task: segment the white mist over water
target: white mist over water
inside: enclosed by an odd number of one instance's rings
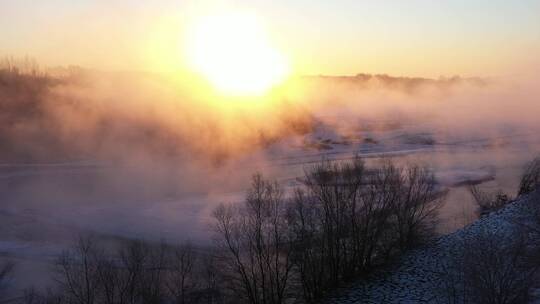
[[[24,91],[3,85],[1,93],[28,102],[22,110],[9,104],[1,117],[8,127],[0,132],[4,143],[0,179],[1,216],[0,251],[4,256],[22,261],[22,276],[34,268],[41,269],[79,233],[96,233],[105,238],[125,237],[174,242],[189,239],[198,244],[208,244],[210,240],[209,224],[211,211],[220,202],[241,202],[253,172],[260,172],[292,190],[305,168],[325,157],[332,160],[345,160],[357,155],[365,157],[368,165],[376,165],[381,157],[392,157],[398,164],[421,163],[432,167],[441,185],[451,188],[446,203],[441,212],[440,232],[449,232],[474,220],[474,207],[465,188],[458,185],[471,181],[486,181],[481,187],[500,188],[514,195],[522,166],[540,152],[538,87],[530,81],[483,81],[463,79],[432,80],[366,76],[343,78],[311,78],[299,80],[302,93],[284,93],[269,107],[224,107],[207,102],[155,75],[83,73],[56,84],[36,84],[36,79],[19,79]]]

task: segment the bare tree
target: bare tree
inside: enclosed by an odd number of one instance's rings
[[[202,267],[197,268],[196,261],[196,253],[192,246],[187,244],[175,247],[164,244],[154,244],[138,240],[122,241],[114,251],[109,248],[108,252],[101,247],[90,237],[81,237],[73,249],[63,253],[57,263],[58,280],[60,287],[59,292],[52,294],[70,303],[136,304],[141,303],[195,303],[202,297],[199,288],[203,283]],[[34,290],[27,290],[24,298],[27,303],[37,302],[42,303],[49,301],[54,297],[44,295]],[[208,303],[215,303],[215,296],[218,292],[213,290],[214,294],[209,298]],[[217,283],[203,285],[217,288]]]
[[[122,271],[116,258],[110,255],[108,255],[101,249],[96,249],[94,252],[94,258],[97,264],[97,274],[96,272],[101,290],[101,296],[100,300],[105,304],[124,303],[120,297],[121,285],[121,273]]]
[[[327,261],[328,257],[324,240],[322,236],[322,214],[320,206],[317,205],[315,200],[302,189],[296,189],[294,201],[289,209],[289,228],[292,232],[293,246],[293,254],[292,258],[297,270],[304,299],[310,303],[322,297],[330,287],[331,283],[329,269],[330,265]]]
[[[392,184],[398,189],[388,189],[387,192],[392,194],[397,193],[399,198],[392,201],[391,209],[394,216],[395,233],[397,237],[398,245],[401,250],[405,250],[427,239],[432,235],[438,211],[442,205],[445,193],[436,187],[437,185],[433,173],[427,168],[414,165],[404,169],[397,169],[400,175],[398,183]],[[396,171],[396,169],[390,169],[394,165],[390,164],[382,168],[383,172],[387,170]]]
[[[6,285],[11,279],[15,267],[15,263],[11,261],[7,261],[0,264],[0,300],[3,298],[4,294],[4,290],[6,286]]]
[[[518,192],[518,195],[526,194],[532,192],[540,187],[540,157],[536,157],[535,159],[527,164],[525,171],[521,179]]]
[[[291,244],[288,234],[285,208],[282,190],[276,182],[265,181],[260,175],[255,175],[244,205],[240,207],[220,205],[214,212],[215,223],[216,243],[223,253],[220,258],[228,272],[229,288],[239,297],[249,303],[261,303],[266,304],[283,303],[287,300],[291,282],[290,283],[292,265],[291,258]]]
[[[361,243],[361,247],[355,249],[361,253],[363,263],[361,268],[357,275],[367,271],[377,263],[384,262],[390,258],[397,251],[397,229],[396,225],[401,223],[398,220],[398,210],[392,209],[400,207],[402,175],[402,169],[397,167],[389,160],[385,160],[381,166],[370,171],[368,176],[365,188],[362,192],[361,200],[362,212],[357,224],[361,227],[360,233],[357,237]]]
[[[143,266],[143,271],[140,284],[141,300],[142,303],[155,304],[163,303],[166,297],[166,271],[168,266],[167,263],[167,254],[168,247],[162,242],[156,245],[150,244],[151,245],[146,244],[143,248],[147,249],[147,258]]]
[[[201,260],[201,276],[200,283],[201,299],[201,303],[214,304],[218,304],[223,303],[224,297],[222,288],[223,284],[220,282],[222,277],[222,273],[219,269],[219,263],[216,254],[212,251],[207,254],[202,256]]]
[[[357,270],[366,261],[361,257],[357,255],[363,251],[357,248],[364,245],[364,240],[360,233],[366,229],[360,225],[365,224],[363,220],[366,215],[372,211],[361,206],[362,188],[364,181],[364,163],[360,158],[356,158],[351,162],[334,163],[325,160],[306,171],[304,183],[305,187],[305,195],[297,196],[296,200],[307,199],[307,201],[296,206],[303,206],[304,211],[314,207],[316,211],[310,215],[315,216],[318,223],[310,223],[319,231],[315,231],[320,242],[319,246],[322,251],[325,262],[329,267],[326,271],[327,280],[330,285],[338,284],[343,278],[351,278]]]
[[[167,288],[176,304],[193,303],[196,289],[198,288],[198,279],[196,276],[195,262],[196,264],[196,255],[193,247],[189,244],[184,244],[174,248],[171,255],[169,263],[169,269],[170,267],[169,276],[167,282]]]
[[[289,210],[289,226],[292,232],[295,251],[294,260],[298,270],[305,297],[308,301],[314,301],[324,296],[327,291],[336,287],[343,282],[367,273],[375,266],[385,263],[395,255],[409,248],[429,236],[434,227],[437,211],[441,204],[443,193],[437,187],[432,173],[426,168],[415,166],[404,168],[397,167],[387,159],[380,167],[369,169],[365,167],[362,159],[356,158],[349,162],[332,163],[325,160],[306,171],[304,186],[296,190],[295,199]]]
[[[96,299],[98,295],[98,289],[99,283],[97,273],[97,264],[94,259],[95,242],[92,237],[80,237],[77,243],[71,251],[64,251],[58,259],[56,265],[57,272],[59,276],[57,281],[72,301],[71,302],[83,304],[91,304],[96,303]]]
[[[32,287],[27,289],[23,290],[23,294],[21,302],[25,304],[58,304],[71,303],[66,298],[63,293],[55,291],[49,288],[42,292]]]
[[[99,302],[108,304],[119,303],[140,303],[143,297],[143,293],[148,293],[148,290],[143,290],[143,286],[145,269],[145,265],[150,259],[149,257],[151,248],[143,242],[138,240],[124,241],[119,246],[117,252],[112,252],[106,253],[102,248],[97,248],[93,251],[93,255],[96,266],[97,285],[96,290],[99,290]]]
[[[127,303],[131,304],[140,303],[158,303],[163,300],[164,292],[164,282],[166,262],[165,255],[165,248],[164,244],[153,246],[140,240],[133,240],[122,246],[118,253],[118,266],[120,272],[118,276],[118,296],[121,303]]]

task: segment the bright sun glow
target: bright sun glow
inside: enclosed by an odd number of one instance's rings
[[[187,49],[189,62],[193,69],[204,76],[218,89],[224,93],[238,95],[262,95],[272,87],[283,81],[289,72],[288,64],[284,57],[271,43],[269,38],[256,17],[247,13],[231,12],[207,16],[194,23],[188,35]]]

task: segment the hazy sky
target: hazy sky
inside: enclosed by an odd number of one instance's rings
[[[134,0],[0,0],[0,55],[29,55],[45,65],[64,65],[71,64],[103,69],[172,70],[182,66],[181,44],[183,29],[188,21],[217,7],[250,10],[262,18],[276,43],[290,58],[297,74],[354,74],[360,72],[427,76],[452,75],[456,74],[481,76],[514,73],[538,63],[537,55],[540,51],[540,0],[449,0],[445,1],[423,0],[368,1],[350,0],[284,0],[192,1],[170,0],[156,1]]]

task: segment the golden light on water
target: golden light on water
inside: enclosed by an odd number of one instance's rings
[[[274,86],[282,82],[288,75],[290,71],[286,58],[272,43],[267,33],[255,15],[241,12],[229,12],[209,15],[195,21],[190,28],[187,37],[187,53],[189,64],[194,71],[207,79],[217,89],[222,93],[229,95],[247,96],[252,95],[263,95]]]

